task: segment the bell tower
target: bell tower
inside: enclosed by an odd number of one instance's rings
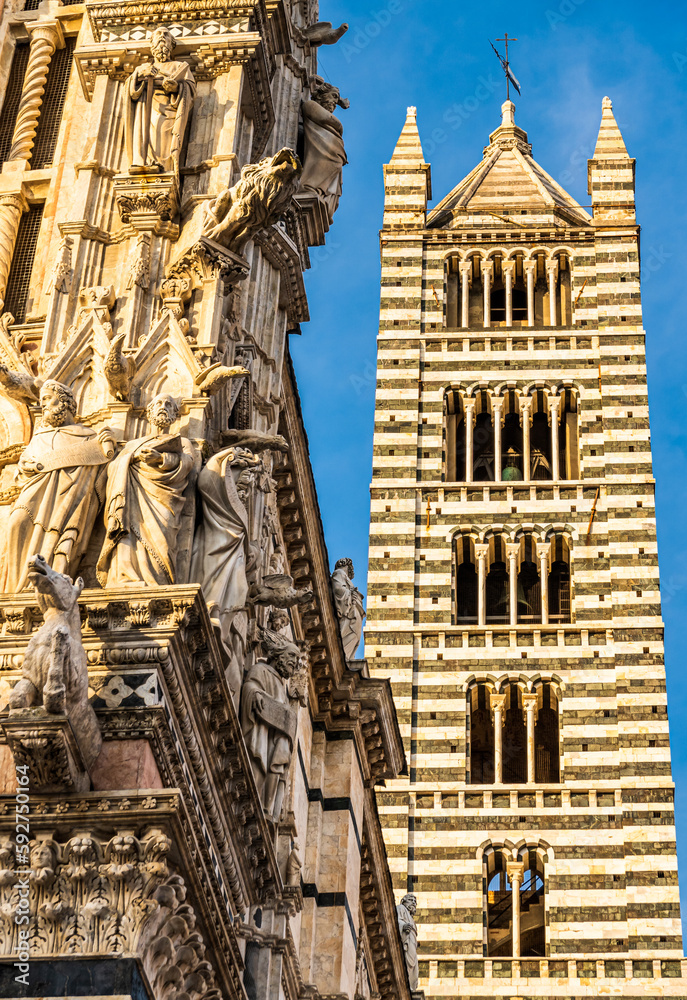
[[[490,996],[685,996],[687,968],[682,951],[644,344],[640,286],[639,233],[634,210],[634,169],[608,98],[603,99],[601,128],[588,171],[591,215],[534,160],[527,133],[515,122],[515,106],[508,100],[478,164],[434,209],[426,211],[432,188],[412,107],[385,173],[385,207],[381,243],[382,281],[372,488],[366,657],[374,675],[390,678],[405,742],[409,775],[390,782],[378,798],[396,896],[413,891],[418,901],[420,987],[429,995],[468,998]]]

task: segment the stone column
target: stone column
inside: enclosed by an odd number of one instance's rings
[[[507,543],[506,545],[508,564],[509,584],[510,625],[517,625],[517,558],[520,547],[519,543]]]
[[[475,409],[475,399],[464,399],[465,445],[465,482],[472,482],[474,474],[473,463],[474,465],[474,431]]]
[[[529,481],[531,477],[530,435],[531,425],[531,407],[532,401],[529,396],[520,400],[523,449],[523,481]]]
[[[524,862],[507,862],[507,872],[509,880],[511,884],[512,896],[512,954],[514,958],[520,957],[520,891],[524,876]]]
[[[531,784],[535,782],[535,729],[536,713],[538,701],[537,695],[531,692],[527,692],[522,695],[523,705],[526,715],[527,753],[527,782]]]
[[[540,543],[537,547],[538,558],[539,563],[541,602],[541,620],[542,624],[548,624],[548,567],[549,543]]]
[[[13,254],[22,213],[28,210],[28,203],[21,190],[16,192],[0,195],[0,312],[4,307],[4,298]]]
[[[42,21],[25,24],[30,37],[30,51],[10,150],[7,159],[28,161],[31,155],[46,83],[50,62],[55,49],[64,47],[64,38],[60,23],[56,21]]]
[[[30,37],[30,51],[10,150],[2,171],[3,175],[10,176],[17,174],[17,189],[13,192],[6,191],[0,197],[0,311],[4,305],[4,298],[22,212],[28,211],[28,206],[21,184],[21,174],[25,169],[32,152],[50,61],[55,49],[64,47],[64,37],[60,23],[56,21],[26,22],[26,29]]]
[[[557,261],[547,261],[546,266],[549,294],[549,325],[553,327],[557,326],[556,291],[556,280],[558,272],[558,265]]]
[[[550,421],[552,480],[557,482],[560,478],[559,432],[560,401],[560,397],[556,396],[551,396],[549,400]]]
[[[492,715],[494,728],[494,780],[495,784],[499,784],[503,782],[502,772],[503,742],[502,740],[506,694],[491,694],[490,699],[490,707]]]
[[[461,327],[467,329],[469,325],[469,290],[472,271],[472,262],[464,262],[459,264],[459,271],[461,279]]]
[[[502,265],[505,289],[505,324],[507,328],[511,328],[513,323],[512,310],[512,295],[515,267],[515,263],[511,261]]]
[[[494,430],[494,481],[499,482],[502,478],[502,423],[503,399],[492,397],[493,428]]]
[[[484,328],[489,328],[491,324],[490,309],[490,305],[491,283],[493,275],[493,262],[489,261],[481,261],[481,269],[483,285],[483,311],[484,319],[483,324]]]
[[[488,553],[488,544],[475,544],[475,555],[477,560],[478,580],[478,625],[484,626],[486,622],[486,568]]]
[[[526,277],[527,289],[527,305],[528,327],[534,327],[535,323],[534,286],[535,285],[536,261],[524,261],[524,268]]]

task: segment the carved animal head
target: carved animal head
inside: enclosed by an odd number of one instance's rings
[[[79,577],[75,585],[69,576],[55,571],[51,568],[43,556],[35,555],[29,559],[29,581],[34,588],[42,611],[52,608],[62,611],[70,611],[75,605],[84,587],[84,581]]]

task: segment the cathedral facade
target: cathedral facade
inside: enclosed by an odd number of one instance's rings
[[[345,558],[330,572],[288,341],[309,318],[304,280],[311,246],[323,245],[342,193],[344,97],[316,74],[318,48],[336,43],[346,29],[320,20],[314,0],[133,0],[97,2],[9,0],[0,16],[0,991],[3,997],[126,997],[132,1000],[410,1000],[411,987],[396,907],[375,799],[375,786],[404,770],[403,747],[388,680],[376,679],[354,655],[362,627],[362,601]]]
[[[590,211],[577,204],[537,162],[509,100],[477,166],[430,211],[431,169],[424,159],[413,107],[386,165],[368,591],[365,654],[374,676],[391,678],[410,773],[388,784],[378,797],[395,891],[417,896],[420,985],[431,997],[686,996],[687,968],[682,949],[640,282],[639,230],[634,207],[635,168],[606,97],[598,137],[588,168]]]

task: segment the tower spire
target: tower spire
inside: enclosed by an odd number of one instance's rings
[[[634,189],[635,185],[635,160],[630,158],[621,133],[613,114],[611,98],[604,96],[602,104],[602,118],[593,157],[588,162],[588,193],[590,194],[595,222],[635,222],[635,215]]]
[[[416,108],[412,106],[407,109],[406,119],[390,161],[384,168],[385,192],[384,229],[412,226],[425,226],[427,203],[431,198],[431,167],[425,160],[416,121]]]

